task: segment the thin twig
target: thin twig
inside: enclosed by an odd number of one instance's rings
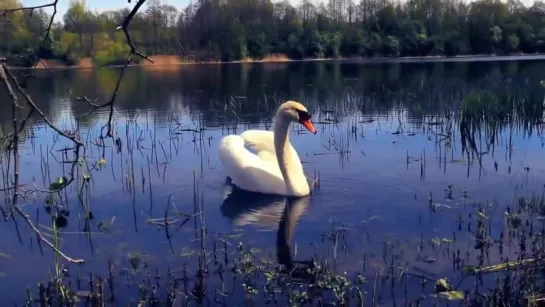
[[[36,234],[40,241],[44,242],[52,248],[55,252],[66,260],[71,263],[83,263],[84,259],[75,259],[68,256],[58,249],[55,245],[45,238],[41,232],[24,212],[18,204],[20,191],[19,178],[19,133],[23,130],[28,119],[36,112],[46,123],[50,127],[60,135],[73,141],[76,145],[75,153],[76,157],[79,155],[79,148],[85,145],[77,138],[77,132],[68,134],[54,125],[38,107],[33,100],[23,89],[13,74],[7,68],[5,62],[6,58],[0,58],[0,80],[3,84],[12,102],[13,133],[9,135],[13,141],[14,172],[13,193],[12,207],[26,222],[29,226]],[[128,30],[131,22],[133,18],[146,0],[139,0],[118,29],[123,29],[127,43],[130,47],[130,53],[117,82],[116,86],[111,98],[107,103],[100,105],[96,104],[85,97],[85,99],[93,109],[89,114],[101,107],[110,106],[110,112],[107,127],[107,136],[112,136],[112,121],[114,109],[114,104],[126,67],[131,63],[133,55],[137,55],[153,63],[148,57],[137,51],[132,40]],[[57,6],[58,0],[55,0],[48,4],[0,10],[0,16],[7,16],[7,14],[18,11],[30,11],[30,15],[35,10],[49,7],[53,7],[53,12],[42,43],[43,45],[50,37],[50,33],[54,18],[57,12]],[[18,103],[18,98],[13,88],[14,86],[17,91],[31,107],[30,111],[19,127],[17,116],[17,108],[21,108]],[[63,188],[74,180],[74,167],[77,161],[77,157],[72,165],[71,174],[71,178]],[[39,64],[40,60],[35,63],[34,68]]]
[[[117,27],[117,30],[122,29],[125,35],[126,41],[130,48],[130,53],[117,81],[112,97],[108,103],[110,107],[108,120],[107,125],[107,130],[106,137],[113,137],[112,130],[112,123],[114,108],[114,103],[118,93],[120,85],[126,69],[128,65],[132,62],[132,56],[135,55],[145,59],[150,62],[153,63],[148,57],[137,51],[131,38],[130,34],[128,30],[131,22],[133,18],[136,14],[141,6],[147,1],[145,0],[139,0],[124,20],[121,26]]]
[[[57,5],[59,0],[55,0],[48,4],[33,6],[22,7],[9,9],[0,9],[0,17],[5,17],[8,13],[12,13],[18,11],[30,11],[30,15],[32,15],[33,11],[38,9],[42,9],[50,7],[53,7],[53,12],[51,16],[47,27],[45,30],[46,34],[42,42],[42,45],[45,45],[46,41],[50,38],[51,29],[53,24],[54,19],[57,13]],[[34,64],[32,72],[37,67],[38,63],[43,62],[41,58]],[[27,77],[31,75],[31,72]]]
[[[36,234],[39,239],[49,245],[53,250],[70,263],[83,263],[84,259],[74,259],[68,256],[61,251],[48,240],[44,238],[41,232],[36,227],[27,215],[23,211],[18,204],[19,194],[19,171],[18,132],[17,114],[16,113],[18,106],[18,98],[15,94],[8,80],[7,75],[11,75],[12,78],[17,86],[18,85],[12,75],[7,70],[4,62],[2,62],[0,66],[0,79],[9,95],[12,100],[13,134],[13,153],[14,175],[12,207],[26,222]],[[23,95],[27,95],[21,89]],[[41,112],[40,110],[36,108],[37,112]],[[45,116],[43,116],[44,120]]]
[[[84,261],[83,259],[75,259],[70,257],[65,254],[50,242],[50,241],[43,237],[43,234],[37,229],[33,223],[29,218],[22,210],[18,205],[14,205],[15,210],[21,215],[36,234],[40,240],[44,242],[48,245],[57,253],[66,260],[71,263],[81,264],[85,262]]]
[[[48,125],[50,127],[58,133],[66,138],[67,138],[78,144],[83,146],[84,144],[73,135],[72,136],[67,134],[55,126],[45,115],[37,106],[32,99],[22,88],[17,81],[15,77],[10,71],[6,69],[5,64],[4,65],[4,71],[11,79],[20,94],[24,97],[26,101],[40,116]]]
[[[145,0],[139,0],[131,11],[124,20],[121,26],[117,27],[117,30],[122,29],[125,35],[126,41],[129,46],[131,50],[130,52],[132,56],[134,54],[142,58],[143,58],[152,63],[154,62],[146,56],[136,50],[136,48],[133,43],[130,35],[128,31],[128,28],[133,18],[136,14],[141,6],[147,1]]]

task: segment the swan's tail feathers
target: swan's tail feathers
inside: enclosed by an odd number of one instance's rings
[[[220,142],[218,151],[219,157],[227,176],[230,180],[230,184],[237,181],[237,169],[242,168],[242,161],[236,157],[240,155],[239,151],[244,147],[244,140],[240,136],[236,135],[229,135],[222,138]]]
[[[306,182],[311,181],[309,185],[311,190],[311,193],[316,190],[319,189],[320,185],[320,176],[318,172],[318,174],[314,179],[305,176],[307,180],[308,181]]]
[[[224,202],[226,198],[230,196],[229,195],[233,193],[233,185],[231,185],[231,180],[227,180],[226,179],[225,185],[223,187],[223,200]],[[228,178],[230,179],[230,177],[226,177]]]

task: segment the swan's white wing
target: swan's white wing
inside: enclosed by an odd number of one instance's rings
[[[240,135],[243,139],[247,148],[252,151],[256,153],[256,155],[264,161],[268,163],[277,163],[277,159],[275,151],[274,140],[274,132],[270,131],[262,130],[247,130]]]
[[[270,131],[262,130],[247,130],[240,135],[243,139],[245,143],[244,144],[248,149],[254,151],[258,157],[262,159],[264,162],[278,164],[277,159],[275,151],[274,138],[274,132]],[[289,145],[292,156],[296,165],[301,165],[299,157],[295,149],[290,143]]]
[[[263,159],[248,150],[245,145],[245,139],[237,135],[229,135],[222,138],[219,148],[219,157],[227,174],[239,188],[249,191],[270,194],[276,194],[283,195],[285,192],[285,184],[281,173],[277,163],[265,163]],[[262,154],[267,155],[267,143],[254,143]]]

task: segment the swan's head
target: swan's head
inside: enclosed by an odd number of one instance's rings
[[[315,135],[317,132],[311,121],[311,115],[308,111],[305,106],[298,102],[294,101],[288,101],[279,106],[277,116],[285,120],[293,122],[297,122],[301,124],[308,130]]]

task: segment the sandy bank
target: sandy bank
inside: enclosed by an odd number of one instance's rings
[[[173,55],[156,55],[148,57],[153,63],[141,58],[138,64],[132,64],[128,66],[140,66],[147,70],[154,71],[175,71],[179,69],[184,65],[201,65],[239,63],[245,64],[258,63],[276,63],[299,62],[336,61],[347,63],[415,63],[438,62],[469,62],[492,61],[508,61],[531,60],[545,60],[545,54],[492,55],[462,55],[449,57],[445,56],[394,57],[349,58],[334,59],[326,58],[309,58],[298,60],[289,59],[286,55],[275,54],[267,56],[262,59],[245,58],[239,61],[223,62],[216,61],[200,62],[182,59],[181,57]],[[93,62],[91,58],[86,58],[79,61],[77,65],[68,66],[57,60],[39,60],[35,69],[69,69],[92,68],[97,67]],[[32,69],[32,67],[10,67],[18,69]],[[121,67],[121,65],[100,66],[103,67]]]

